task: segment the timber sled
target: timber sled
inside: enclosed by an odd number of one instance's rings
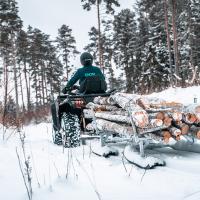
[[[107,97],[98,97],[94,98],[94,101],[87,104],[83,112],[85,117],[92,119],[92,123],[88,124],[85,128],[96,133],[99,139],[99,143],[97,146],[96,142],[92,147],[92,150],[95,154],[106,157],[113,154],[116,155],[120,155],[117,146],[115,150],[115,144],[123,143],[125,147],[121,155],[129,162],[143,169],[150,169],[156,166],[165,166],[165,162],[162,158],[154,156],[148,153],[150,149],[169,147],[176,150],[196,152],[196,153],[200,153],[200,105],[195,105],[185,106],[179,103],[173,102],[168,102],[158,99],[143,99],[141,96],[133,94],[117,93]]]

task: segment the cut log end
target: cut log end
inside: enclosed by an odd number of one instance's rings
[[[165,116],[165,113],[163,112],[158,112],[156,115],[156,119],[164,120]]]
[[[185,114],[186,123],[187,122],[191,124],[193,124],[196,120],[197,122],[197,118],[196,115],[191,113],[189,113]]]
[[[176,138],[177,141],[181,140],[181,135],[177,135]]]
[[[181,112],[177,111],[173,111],[172,114],[171,114],[174,121],[181,121],[182,120],[182,116],[183,116]]]
[[[170,126],[172,122],[172,118],[168,117],[164,117],[166,118],[163,120],[164,125],[169,126]]]
[[[150,122],[150,124],[154,127],[159,127],[163,125],[163,121],[160,119],[152,119]]]
[[[196,134],[197,139],[200,139],[200,129]]]
[[[168,131],[163,131],[162,133],[164,142],[167,143],[169,143],[170,138],[172,137],[170,132]]]
[[[200,113],[200,106],[197,106],[195,109],[196,114],[197,113]]]
[[[190,126],[189,128],[189,125],[185,124],[182,124],[181,127],[181,132],[183,135],[188,134],[189,130]]]
[[[148,126],[149,122],[148,116],[146,112],[142,110],[138,111],[133,111],[131,115],[132,118],[134,122],[137,127],[144,128]]]

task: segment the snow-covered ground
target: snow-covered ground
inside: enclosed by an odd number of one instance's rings
[[[194,87],[182,88],[170,88],[159,93],[154,93],[148,96],[150,96],[160,98],[161,98],[167,101],[174,101],[179,102],[186,105],[194,103],[194,99],[196,98],[198,104],[199,103],[200,105],[200,87],[198,86],[192,86]]]
[[[166,161],[166,166],[145,171],[122,160],[122,156],[106,158],[100,157],[91,153],[90,148],[90,141],[88,144],[75,149],[65,149],[63,153],[62,147],[53,144],[51,137],[51,123],[44,123],[37,125],[31,125],[22,129],[26,133],[25,144],[26,156],[30,156],[30,164],[32,168],[31,172],[33,193],[33,200],[67,200],[77,200],[82,199],[93,200],[97,199],[106,200],[178,200],[184,199],[189,200],[200,200],[200,154],[173,150],[169,148],[165,148],[153,150],[152,154]],[[28,199],[18,162],[16,152],[16,148],[23,163],[21,144],[18,134],[12,134],[7,141],[2,141],[2,129],[0,126],[0,186],[1,190],[0,195],[0,200],[23,200]],[[150,95],[168,100],[181,102],[185,104],[193,103],[193,97],[197,98],[200,104],[200,87],[193,87],[182,89],[179,88],[175,89],[172,88],[160,93]],[[125,145],[117,145],[121,152]],[[8,132],[5,137],[9,136]]]

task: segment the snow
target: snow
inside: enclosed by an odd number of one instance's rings
[[[197,103],[200,103],[200,87],[198,86],[192,86],[194,87],[182,88],[170,88],[159,93],[153,93],[150,95],[147,96],[159,98],[163,99],[167,101],[173,101],[181,103],[185,105],[191,104],[194,103],[194,98],[197,98]]]
[[[112,145],[120,151],[119,156],[107,158],[97,156],[91,152],[90,145],[94,141],[88,141],[86,145],[73,149],[65,149],[52,143],[51,130],[51,123],[42,123],[37,125],[33,124],[23,128],[23,132],[26,134],[25,143],[26,156],[30,156],[30,160],[33,194],[33,200],[56,200],[54,199],[64,200],[68,199],[73,200],[78,200],[82,199],[93,200],[97,199],[106,200],[130,200],[134,199],[139,200],[180,200],[184,199],[189,200],[200,200],[200,175],[199,171],[200,167],[200,155],[196,153],[174,150],[169,147],[149,150],[152,156],[165,161],[167,165],[146,171],[135,166],[122,159],[121,153],[126,145],[122,144]],[[16,153],[16,147],[22,161],[23,159],[20,139],[18,133],[13,133],[7,141],[2,141],[2,127],[0,127],[0,186],[1,190],[0,195],[0,200],[23,200],[28,199],[22,176],[20,170]],[[192,104],[194,96],[200,101],[200,87],[191,87],[189,88],[171,88],[160,93],[151,94],[150,96],[164,99],[170,101],[180,102],[184,104]]]

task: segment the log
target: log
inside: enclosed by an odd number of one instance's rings
[[[159,119],[151,119],[150,121],[150,125],[154,127],[159,127],[163,125],[163,120]]]
[[[174,121],[181,121],[183,119],[183,115],[182,112],[178,111],[172,111],[170,114],[170,115]]]
[[[130,107],[134,107],[136,104],[137,106],[136,101],[136,100],[142,96],[139,95],[131,94],[121,93],[117,93],[115,94],[110,96],[107,101],[108,101],[109,104],[113,105],[117,104],[118,105],[124,109],[126,109],[126,110]]]
[[[188,105],[186,108],[185,106],[184,112],[192,114],[195,114],[197,120],[200,121],[200,105],[195,104],[192,104]]]
[[[185,113],[183,116],[183,121],[188,124],[192,124],[196,122],[197,122],[197,118],[195,114],[191,113]]]
[[[160,120],[162,120],[164,125],[168,127],[171,125],[172,121],[172,119],[167,112],[159,111],[159,112],[151,114],[149,114],[149,116],[150,120],[154,118]]]
[[[176,142],[173,138],[169,131],[159,131],[155,133],[153,134],[154,133],[150,133],[146,134],[147,137],[155,141],[156,141],[156,143],[163,145],[172,145],[176,143]]]
[[[131,124],[131,120],[130,117],[121,115],[112,114],[107,112],[108,113],[102,112],[96,112],[95,115],[96,118],[99,118],[115,122],[126,123]]]
[[[127,117],[128,119],[129,114],[128,116],[128,112],[119,108],[120,109],[115,111],[111,111],[105,110],[107,111],[102,111],[101,109],[97,109],[93,111],[92,109],[84,109],[83,111],[85,119],[86,118],[91,118],[96,115],[95,114],[95,113],[101,113],[101,115],[105,114],[106,116],[109,115],[118,115],[123,117]],[[104,117],[100,117],[98,118],[102,118]],[[99,114],[97,114],[96,117],[98,117],[97,115]]]
[[[158,133],[161,134],[163,137],[163,143],[166,145],[171,145],[169,146],[176,144],[177,142],[172,136],[170,132],[168,131],[163,131]]]
[[[175,127],[170,127],[172,128],[169,128],[170,133],[174,136],[176,137],[181,135],[181,130]]]
[[[181,111],[183,108],[183,104],[176,102],[168,102],[160,100],[157,101],[159,102],[150,103],[149,107],[151,108],[158,109],[168,109],[166,108],[173,110],[171,109],[176,110],[177,110]]]
[[[161,131],[161,130],[169,128],[169,127],[164,125],[156,127],[149,125],[147,126],[149,127],[141,128],[137,128],[137,132],[140,134],[143,134],[144,135],[148,133],[153,133],[154,132]]]
[[[156,113],[156,117],[155,115],[156,119],[164,120],[166,116],[167,115],[163,112],[160,112]]]
[[[120,109],[118,107],[110,105],[101,105],[95,104],[91,102],[89,102],[86,106],[87,109],[91,109],[95,111],[114,111]]]
[[[196,134],[197,139],[200,139],[200,132],[199,130]]]
[[[133,131],[132,127],[125,124],[119,124],[115,122],[107,121],[109,120],[101,119],[97,118],[96,120],[97,128],[102,131],[107,131],[117,133],[121,135],[130,135],[134,134]],[[158,131],[162,129],[166,129],[167,128],[166,126],[156,127],[149,127],[145,129],[138,128],[137,130],[138,134],[146,134],[152,132]]]
[[[95,104],[104,105],[109,105],[108,98],[110,97],[105,97],[97,96],[99,97],[95,97],[93,101]]]
[[[172,125],[177,128],[181,130],[181,134],[184,135],[188,134],[189,132],[190,126],[188,124],[184,123],[181,121],[175,121],[177,122],[173,121]]]
[[[114,122],[112,122],[102,119],[97,119],[96,121],[97,127],[100,131],[104,131],[113,132],[123,136],[126,135],[126,136],[129,135],[133,134],[133,131],[131,126],[124,125],[120,125]]]
[[[140,97],[140,95],[120,93],[116,93],[115,95],[111,95],[108,99],[108,103],[109,102],[112,104],[116,104],[118,105],[130,113],[130,115],[132,118],[136,126],[142,128],[146,127],[149,123],[148,116],[147,112],[138,105],[136,103],[136,99],[137,101]]]
[[[149,120],[148,115],[146,111],[142,109],[138,106],[137,108],[136,106],[134,111],[132,108],[131,112],[131,116],[136,126],[140,128],[144,128],[148,126],[149,122]]]
[[[138,105],[145,110],[149,110],[150,108],[149,103],[145,100],[147,99],[142,98],[138,98],[136,101],[137,106]]]
[[[86,130],[90,131],[94,131],[95,129],[94,124],[92,123],[90,123],[86,125]]]
[[[171,118],[168,116],[166,116],[163,121],[163,123],[164,125],[169,127],[172,123],[172,118]]]
[[[172,137],[171,133],[168,131],[162,131],[161,134],[163,137],[165,143],[169,143],[169,142]]]
[[[109,111],[110,114],[115,115],[129,116],[128,112],[127,111],[120,108],[117,110]]]
[[[190,135],[198,139],[200,139],[200,127],[191,126],[189,131],[189,135]]]

